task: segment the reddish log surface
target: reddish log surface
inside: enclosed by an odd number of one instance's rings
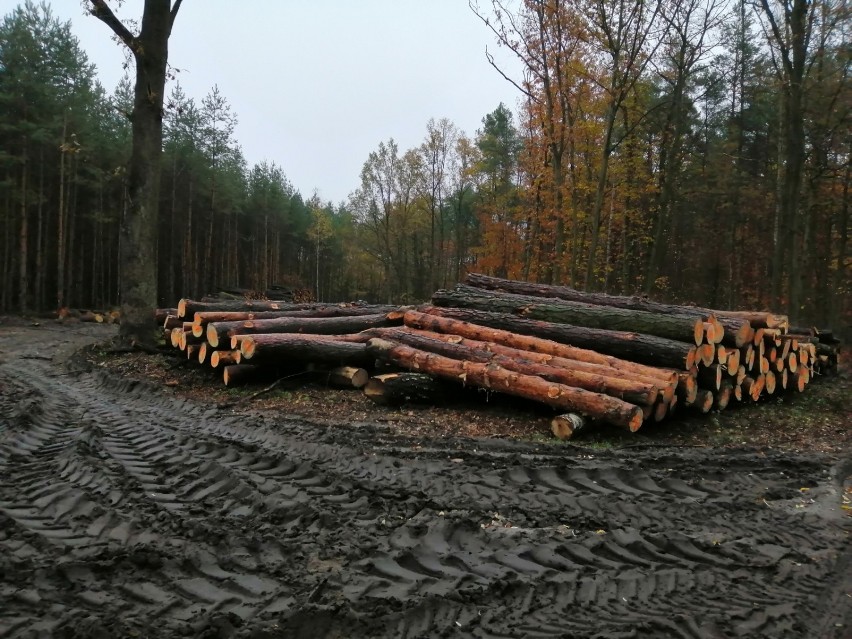
[[[316,335],[306,336],[294,333],[281,333],[279,334],[257,334],[248,336],[240,342],[240,351],[248,363],[286,363],[295,361],[354,366],[368,365],[371,360],[366,351],[364,344],[337,340],[333,336],[325,337]]]
[[[496,365],[456,360],[431,353],[426,353],[405,345],[379,339],[371,339],[367,345],[368,351],[378,359],[383,359],[403,368],[423,372],[458,383],[475,386],[525,398],[568,411],[579,412],[630,430],[634,432],[642,426],[643,414],[641,408],[613,397],[546,381],[538,377],[514,372]]]
[[[691,368],[695,360],[695,346],[689,343],[666,339],[638,333],[595,329],[521,318],[514,315],[467,309],[427,307],[428,314],[485,326],[523,335],[533,336],[596,351],[602,354],[636,362],[653,367],[666,367],[682,370]]]

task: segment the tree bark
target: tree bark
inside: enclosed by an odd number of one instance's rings
[[[364,387],[364,394],[375,403],[385,405],[399,405],[407,403],[439,404],[445,400],[447,392],[447,385],[431,376],[420,373],[403,372],[378,375],[371,378]]]
[[[552,361],[545,363],[525,357],[526,353],[511,348],[509,353],[500,353],[487,350],[488,344],[474,340],[452,343],[421,333],[414,333],[399,329],[384,329],[382,332],[386,339],[404,344],[420,350],[434,353],[454,359],[488,364],[492,363],[511,371],[540,377],[546,380],[619,398],[630,403],[640,405],[652,405],[657,398],[660,389],[653,384],[584,371],[572,365],[571,360],[560,359],[555,366]]]
[[[401,324],[401,320],[388,320],[386,314],[374,314],[365,316],[332,318],[283,318],[237,322],[214,322],[207,325],[206,333],[208,342],[216,348],[226,336],[231,337],[238,334],[282,333],[299,333],[321,335],[329,335],[355,333],[371,328]]]
[[[437,291],[432,297],[433,305],[447,306],[507,313],[533,319],[598,329],[628,331],[701,345],[704,339],[703,320],[696,315],[663,314],[562,300],[504,293],[493,293],[461,285],[452,290]]]
[[[363,343],[342,341],[331,336],[310,335],[306,336],[294,333],[283,333],[281,334],[258,334],[249,336],[241,341],[240,350],[246,362],[253,363],[289,363],[294,360],[298,361],[351,366],[366,366],[371,362]]]
[[[157,302],[157,225],[162,147],[163,100],[168,56],[168,40],[182,0],[176,0],[172,8],[170,0],[145,0],[139,35],[135,36],[117,19],[105,0],[91,0],[90,8],[93,15],[108,25],[131,51],[136,67],[132,121],[132,148],[129,166],[128,190],[129,204],[120,226],[121,320],[120,334],[125,341],[153,346],[156,337],[148,319]]]
[[[225,385],[230,387],[239,385],[247,382],[257,377],[260,369],[256,366],[252,365],[238,364],[240,365],[229,365],[224,367],[223,374],[223,380]]]
[[[447,318],[451,318],[523,335],[533,336],[586,349],[592,349],[600,353],[654,367],[665,367],[680,370],[689,370],[695,362],[695,346],[688,343],[638,333],[588,328],[522,318],[513,315],[468,309],[429,307],[429,314]]]

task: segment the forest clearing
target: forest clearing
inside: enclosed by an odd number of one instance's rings
[[[852,370],[841,344],[852,337],[850,4],[841,0],[475,0],[464,3],[241,3],[239,12],[196,0],[97,0],[51,5],[25,0],[0,19],[0,639],[41,637],[354,638],[848,639],[852,634]]]

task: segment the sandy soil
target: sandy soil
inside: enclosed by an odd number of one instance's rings
[[[547,415],[530,413],[529,407],[498,404],[487,417],[475,417],[467,405],[438,409],[379,410],[356,402],[342,410],[343,396],[305,386],[279,389],[276,395],[220,409],[215,404],[242,399],[205,380],[190,384],[180,361],[134,356],[113,357],[96,348],[87,360],[72,353],[109,336],[109,326],[38,326],[0,322],[0,636],[137,637],[848,637],[852,631],[852,519],[848,518],[852,473],[846,408],[829,388],[814,405],[794,403],[785,422],[781,411],[751,412],[731,437],[723,421],[673,424],[634,443],[597,433],[577,446],[544,442]],[[117,374],[128,367],[147,382]],[[502,438],[468,438],[493,431]]]

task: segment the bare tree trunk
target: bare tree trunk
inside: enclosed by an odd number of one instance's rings
[[[29,289],[28,264],[28,246],[29,242],[28,231],[28,199],[27,195],[28,183],[28,142],[25,137],[24,142],[22,160],[22,170],[20,204],[21,223],[19,241],[19,309],[22,315],[28,311],[28,302],[27,298]]]

